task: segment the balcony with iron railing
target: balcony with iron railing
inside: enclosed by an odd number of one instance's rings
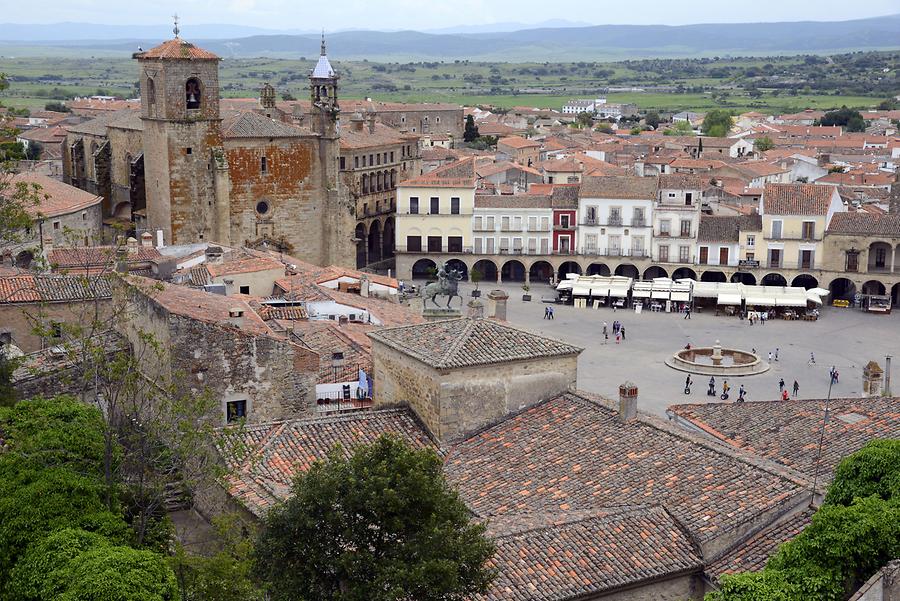
[[[621,257],[644,258],[649,258],[650,254],[648,249],[640,248],[598,248],[586,247],[582,249],[581,254],[589,257],[593,256],[598,257]]]
[[[396,246],[394,251],[401,253],[444,254],[472,254],[474,250],[472,246],[464,246],[457,249],[450,250],[449,248],[434,249],[430,249],[423,247],[412,249],[407,246]]]
[[[521,232],[523,231],[523,227],[521,225],[517,226],[513,225],[508,225],[506,226],[501,226],[501,232]]]

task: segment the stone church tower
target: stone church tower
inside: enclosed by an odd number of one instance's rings
[[[142,136],[145,163],[146,223],[150,231],[162,230],[165,244],[181,244],[215,239],[217,230],[217,208],[213,173],[215,158],[221,155],[218,67],[218,57],[179,38],[176,25],[176,37],[150,50],[134,55],[140,66]]]
[[[900,215],[900,166],[895,171],[895,176],[894,181],[891,185],[889,199],[889,213],[893,215]]]
[[[323,34],[319,60],[310,75],[311,129],[319,138],[319,156],[325,184],[324,229],[325,239],[329,241],[326,251],[326,264],[355,266],[355,245],[353,238],[355,227],[355,207],[351,202],[349,195],[340,178],[340,144],[338,126],[339,107],[338,100],[338,76],[332,67],[327,56],[325,39]]]

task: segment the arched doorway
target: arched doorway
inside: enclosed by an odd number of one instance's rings
[[[381,260],[381,231],[379,222],[376,220],[371,223],[368,236],[368,259],[369,263],[374,263]]]
[[[856,286],[852,281],[846,278],[837,278],[829,284],[829,292],[830,290],[832,300],[852,300],[856,293]]]
[[[891,268],[893,249],[890,245],[884,242],[874,242],[869,247],[867,272],[889,272]]]
[[[665,269],[658,266],[652,266],[645,270],[643,277],[644,280],[651,280],[657,278],[667,278],[668,274]]]
[[[616,267],[615,271],[615,275],[620,276],[629,277],[635,279],[637,279],[641,276],[636,266],[629,264],[621,264]]]
[[[582,270],[579,264],[573,261],[566,261],[559,267],[558,274],[558,279],[562,280],[566,279],[566,275],[570,273],[582,274]]]
[[[761,285],[766,286],[778,286],[782,287],[787,286],[787,281],[785,277],[780,274],[776,273],[771,273],[764,276],[761,281]]]
[[[611,272],[608,266],[604,264],[600,263],[591,263],[587,269],[587,275],[592,275],[609,276]]]
[[[394,221],[392,217],[390,217],[385,220],[382,236],[382,251],[381,255],[382,259],[387,259],[393,257],[395,244]]]
[[[412,275],[413,279],[433,279],[433,274],[437,267],[434,261],[430,259],[420,259],[413,264],[412,271]]]
[[[496,265],[493,261],[487,259],[483,259],[476,262],[473,266],[472,271],[478,271],[481,276],[481,280],[488,282],[496,282],[498,271]]]
[[[814,277],[810,275],[806,274],[801,274],[794,278],[791,285],[794,287],[802,287],[807,290],[818,287],[818,280]]]
[[[356,250],[356,264],[357,268],[362,268],[366,266],[367,262],[367,247],[366,242],[367,238],[365,225],[359,222],[355,228]]]
[[[884,295],[886,291],[886,287],[879,281],[875,280],[871,280],[864,283],[861,289],[862,294],[867,295]]]
[[[463,282],[468,280],[468,268],[464,262],[458,259],[451,259],[446,262],[446,268],[449,270],[456,270],[462,277]]]
[[[682,267],[675,270],[672,276],[672,280],[687,279],[698,280],[697,275],[691,268]]]
[[[744,272],[738,272],[733,274],[731,278],[731,283],[741,283],[747,285],[756,285],[757,280],[753,274]]]
[[[701,274],[701,282],[714,282],[723,283],[727,282],[727,276],[723,272],[716,270],[709,270],[711,271],[706,271]]]
[[[529,271],[529,278],[531,283],[540,282],[549,282],[553,275],[554,271],[552,265],[546,261],[537,261],[531,265]]]
[[[502,281],[525,282],[525,275],[526,271],[524,266],[519,260],[510,260],[503,264],[501,271],[501,277]]]
[[[900,307],[900,283],[898,283],[893,285],[891,290],[892,302],[893,307]]]

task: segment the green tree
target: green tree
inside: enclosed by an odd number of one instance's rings
[[[383,436],[372,444],[358,447],[349,459],[339,446],[295,480],[290,498],[267,513],[256,551],[257,574],[266,582],[273,601],[393,601],[401,599],[461,601],[486,590],[494,575],[485,565],[495,549],[485,535],[485,525],[473,523],[466,506],[443,477],[441,460],[433,450],[414,450],[395,437]]]
[[[693,135],[693,126],[687,121],[677,121],[669,128],[664,131],[664,135],[681,136]]]
[[[13,376],[19,360],[9,357],[3,346],[0,346],[0,407],[7,407],[14,404],[17,397],[13,381]]]
[[[731,115],[727,110],[721,109],[713,109],[705,115],[701,129],[702,133],[709,136],[718,137],[725,137],[730,130],[733,124],[733,119]]]
[[[660,115],[656,112],[648,112],[645,117],[645,121],[646,125],[654,129],[658,128],[660,121]]]
[[[843,105],[839,110],[827,112],[820,121],[820,125],[827,126],[839,126],[843,127],[849,132],[865,132],[865,122],[860,112],[849,108]]]
[[[473,115],[467,115],[463,137],[464,141],[468,143],[474,142],[479,136],[479,132],[477,127],[475,124]]]
[[[46,103],[44,109],[48,111],[61,112],[69,113],[72,110],[62,102],[56,101]]]
[[[588,112],[580,112],[576,117],[575,121],[578,126],[584,128],[590,127],[593,122],[593,114]]]
[[[797,537],[780,546],[762,571],[722,576],[719,590],[706,596],[707,601],[804,601],[808,599],[827,601],[843,601],[888,561],[900,556],[900,444],[900,440],[874,440],[840,463],[823,505],[814,515],[811,524]]]
[[[25,151],[25,159],[33,161],[39,160],[43,151],[43,145],[35,141],[31,141]]]
[[[765,137],[758,138],[754,141],[754,145],[755,149],[759,152],[764,152],[770,150],[774,148],[774,144],[771,138],[767,136],[763,136]]]

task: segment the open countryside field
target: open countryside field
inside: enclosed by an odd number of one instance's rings
[[[900,52],[870,52],[833,56],[754,57],[730,59],[655,59],[614,62],[530,63],[490,63],[465,61],[401,63],[377,63],[366,61],[338,61],[343,97],[412,102],[447,102],[466,105],[489,104],[499,107],[526,106],[558,108],[571,98],[606,94],[610,102],[633,102],[642,109],[668,112],[689,109],[727,108],[735,111],[752,110],[774,113],[810,108],[871,107],[900,92]],[[48,101],[97,94],[135,97],[138,67],[132,58],[102,56],[81,58],[40,56],[17,57],[0,55],[0,71],[9,75],[10,87],[0,98],[0,102],[17,108],[40,109]],[[264,82],[275,84],[280,94],[301,98],[306,97],[306,76],[312,66],[311,60],[225,58],[220,65],[221,93],[227,97],[254,97]]]

